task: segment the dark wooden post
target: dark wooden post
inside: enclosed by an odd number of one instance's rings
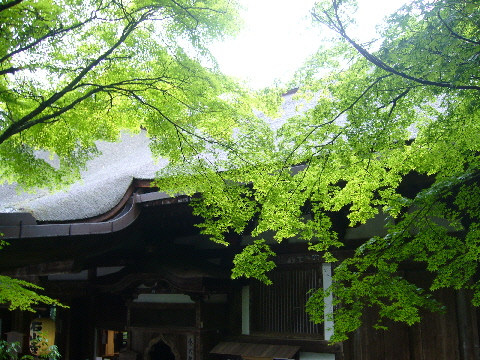
[[[478,332],[476,312],[470,301],[470,297],[465,289],[460,289],[455,291],[456,298],[456,302],[459,343],[460,360],[469,360],[473,359],[476,360],[480,359]]]

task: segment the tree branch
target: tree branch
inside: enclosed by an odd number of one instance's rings
[[[338,15],[338,6],[335,6],[336,2],[334,2],[335,15],[337,20],[336,24],[328,13],[324,12],[324,14],[328,19],[329,23],[325,23],[318,14],[312,11],[312,15],[318,22],[324,23],[350,43],[363,57],[376,66],[390,73],[415,82],[425,85],[461,90],[475,90],[480,91],[480,86],[472,85],[455,85],[451,83],[432,81],[412,76],[398,70],[390,66],[368,51],[348,36]]]
[[[172,120],[166,115],[157,107],[149,103],[144,100],[139,96],[133,92],[129,92],[132,97],[144,105],[148,107],[155,111],[164,119],[170,123],[176,128],[180,129],[185,133],[197,138],[210,144],[214,144],[224,148],[231,151],[237,155],[241,160],[250,165],[254,165],[240,155],[236,149],[229,145],[218,141],[214,139],[210,139],[195,133],[179,125]]]
[[[90,71],[107,58],[122,44],[123,44],[130,34],[137,28],[139,24],[146,20],[153,10],[149,9],[140,16],[138,20],[128,23],[123,30],[122,34],[116,42],[106,51],[94,60],[87,66],[68,84],[61,90],[43,102],[35,109],[25,116],[9,126],[0,136],[0,144],[1,144],[10,137],[42,121],[34,121],[33,119],[40,114],[47,108],[51,106],[77,86],[77,85]],[[86,97],[82,95],[81,99],[85,99]],[[51,118],[50,114],[48,117]]]
[[[7,54],[0,59],[0,63],[1,63],[12,57],[14,55],[24,51],[32,48],[37,45],[41,42],[51,37],[59,35],[70,31],[82,26],[95,19],[95,15],[94,17],[89,18],[83,22],[76,24],[66,28],[62,28],[49,31],[48,33],[32,42],[12,52]],[[22,69],[20,68],[15,68],[15,71]],[[4,71],[0,71],[1,76]]]
[[[11,67],[3,70],[0,70],[0,75],[11,74],[13,74],[18,71],[24,69],[20,67]]]
[[[452,29],[441,16],[439,12],[438,11],[437,15],[440,20],[444,26],[445,26],[452,36],[460,40],[471,43],[476,45],[480,45],[480,42],[465,37],[459,34]]]
[[[15,0],[13,1],[8,2],[4,4],[1,4],[0,6],[0,12],[1,12],[21,3],[24,0]]]

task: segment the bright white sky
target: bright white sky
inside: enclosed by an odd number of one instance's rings
[[[246,23],[245,29],[234,39],[216,45],[212,50],[220,64],[221,70],[226,74],[247,80],[253,88],[259,88],[271,85],[276,78],[286,82],[308,56],[314,53],[321,37],[320,29],[312,26],[308,15],[316,0],[239,0],[246,8],[243,17]],[[384,16],[393,12],[406,2],[405,0],[358,0],[359,6],[356,16],[359,29],[355,34],[363,39],[373,38],[375,34],[375,25],[381,22]]]

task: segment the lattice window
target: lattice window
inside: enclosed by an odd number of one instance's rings
[[[251,330],[252,334],[259,333],[317,334],[323,336],[323,326],[314,323],[310,321],[305,311],[305,305],[308,298],[308,293],[310,289],[322,288],[322,275],[321,266],[298,269],[285,269],[278,268],[268,274],[273,282],[273,285],[266,285],[258,281],[252,282],[250,286],[250,304],[251,308],[250,319]]]

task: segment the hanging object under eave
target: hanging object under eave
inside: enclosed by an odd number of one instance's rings
[[[48,355],[50,346],[55,345],[55,323],[53,319],[47,318],[42,318],[40,317],[33,320],[30,325],[30,331],[29,344],[30,352],[34,355]]]

